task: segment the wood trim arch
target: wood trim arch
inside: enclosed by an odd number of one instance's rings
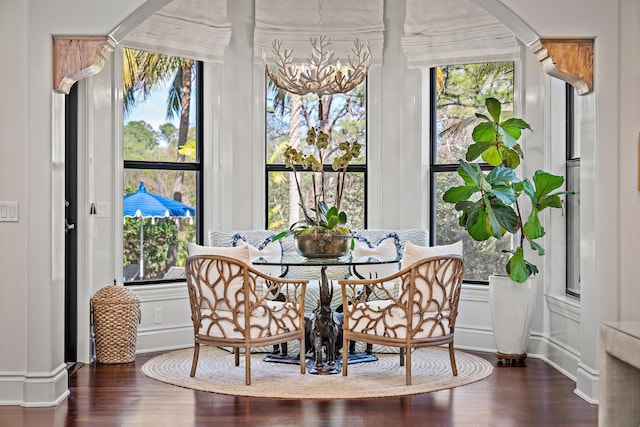
[[[584,95],[593,92],[593,39],[541,39],[534,51],[545,72],[550,75],[558,78],[570,84],[575,88],[578,95]]]
[[[75,82],[95,74],[101,71],[105,62],[115,47],[115,43],[110,36],[53,36],[53,89],[58,92],[68,94],[71,87]]]

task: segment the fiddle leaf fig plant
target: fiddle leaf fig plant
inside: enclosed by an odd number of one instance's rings
[[[547,208],[556,208],[563,209],[563,203],[560,196],[573,192],[557,191],[564,184],[564,178],[541,170],[536,171],[532,178],[519,179],[515,171],[523,158],[523,152],[518,142],[524,129],[531,130],[530,125],[522,119],[512,117],[501,122],[502,105],[496,98],[487,98],[485,102],[489,115],[475,114],[482,121],[472,129],[473,144],[469,146],[464,160],[460,160],[457,172],[463,181],[463,185],[450,188],[443,195],[444,201],[454,204],[456,210],[460,213],[459,223],[474,240],[482,241],[492,238],[500,239],[506,232],[517,236],[517,244],[505,268],[510,278],[519,283],[525,282],[530,276],[538,273],[537,266],[526,260],[524,253],[524,241],[528,242],[529,246],[541,256],[545,253],[544,249],[536,240],[546,235],[538,214]],[[471,164],[479,157],[487,163],[495,167],[489,172],[482,171],[479,164]],[[524,217],[521,195],[530,201],[530,213]]]

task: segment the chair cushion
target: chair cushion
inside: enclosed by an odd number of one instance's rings
[[[382,300],[359,303],[347,326],[351,331],[361,333],[400,339],[406,338],[408,334],[406,313],[399,305],[390,300]],[[414,314],[412,320],[413,338],[424,338],[441,336],[449,333],[449,326],[448,311],[440,312],[425,312],[423,317],[418,313]]]

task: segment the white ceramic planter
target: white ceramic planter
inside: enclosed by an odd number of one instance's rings
[[[531,278],[524,283],[513,282],[508,276],[496,276],[489,277],[489,304],[498,358],[520,360],[526,358],[526,349],[529,338],[536,300],[535,289]]]

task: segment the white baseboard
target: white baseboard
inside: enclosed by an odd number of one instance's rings
[[[62,364],[52,372],[0,372],[0,405],[11,405],[29,407],[46,407],[55,406],[59,404],[67,398],[69,394],[68,387],[68,378],[66,365]]]

